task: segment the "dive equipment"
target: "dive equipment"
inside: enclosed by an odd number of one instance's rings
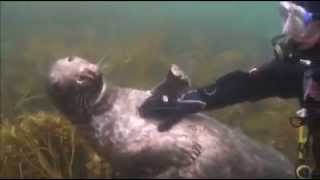
[[[283,34],[281,34],[276,36],[271,40],[271,41],[273,48],[274,54],[276,59],[282,61],[289,61],[293,63],[295,63],[299,61],[300,59],[299,55],[296,53],[297,51],[294,43],[291,42],[287,35]]]
[[[305,125],[306,123],[307,117],[306,110],[307,109],[303,108],[296,112],[296,116],[292,118],[290,118],[290,123],[293,127],[298,128],[298,159],[296,163],[295,173],[297,178],[302,179],[311,178],[312,176],[312,169],[308,164],[310,161],[309,153],[310,149],[309,148],[309,144],[310,134]],[[294,119],[295,120],[297,121],[295,123]]]
[[[272,38],[271,43],[273,47],[273,49],[274,55],[276,60],[292,63],[302,62],[311,61],[306,63],[308,65],[312,64],[311,63],[311,62],[315,63],[319,63],[320,61],[320,56],[319,52],[320,50],[318,46],[305,50],[299,49],[298,46],[297,42],[295,42],[291,39],[285,34],[281,34]]]

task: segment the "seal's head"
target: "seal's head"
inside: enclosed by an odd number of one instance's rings
[[[48,80],[48,94],[52,97],[53,101],[59,110],[66,115],[70,117],[72,121],[75,121],[75,123],[82,123],[87,121],[91,113],[94,106],[100,99],[105,90],[105,85],[102,74],[99,70],[98,66],[86,60],[79,57],[72,56],[60,59],[53,64],[50,70]]]

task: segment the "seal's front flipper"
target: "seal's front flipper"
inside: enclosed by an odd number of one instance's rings
[[[206,104],[200,100],[190,99],[186,99],[182,98],[182,95],[187,92],[191,85],[190,80],[177,65],[173,64],[168,72],[167,77],[154,88],[151,91],[151,96],[145,100],[145,101],[139,109],[141,114],[144,116],[151,116],[155,115],[166,116],[180,116],[184,114],[192,113],[197,112],[202,109],[203,109]]]

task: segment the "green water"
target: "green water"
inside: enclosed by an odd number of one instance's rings
[[[76,55],[95,61],[105,56],[104,64],[106,68],[103,71],[109,82],[125,87],[150,89],[164,77],[170,65],[175,62],[191,77],[193,87],[197,87],[209,84],[224,74],[237,69],[248,70],[252,67],[268,61],[272,54],[270,39],[280,33],[281,25],[278,9],[278,2],[1,2],[1,118],[12,118],[24,112],[55,111],[45,94],[44,83],[49,64],[60,58],[71,55]],[[276,98],[270,98],[265,100],[253,103],[244,103],[228,107],[224,109],[207,112],[208,114],[233,127],[241,128],[245,133],[263,143],[271,144],[292,159],[296,160],[296,130],[290,126],[287,119],[298,109],[296,100],[284,100]]]

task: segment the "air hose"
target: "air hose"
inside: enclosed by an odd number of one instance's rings
[[[307,161],[309,156],[309,137],[310,135],[305,125],[305,117],[301,116],[300,117],[298,113],[298,117],[290,118],[290,123],[293,127],[298,128],[298,158],[295,169],[295,173],[297,178],[300,179],[308,179],[312,177],[312,168],[308,165]]]
[[[298,129],[298,159],[295,171],[296,177],[300,179],[304,179],[311,178],[312,176],[312,168],[307,164],[308,150],[309,150],[308,145],[308,132],[306,127],[304,126],[300,126]]]

